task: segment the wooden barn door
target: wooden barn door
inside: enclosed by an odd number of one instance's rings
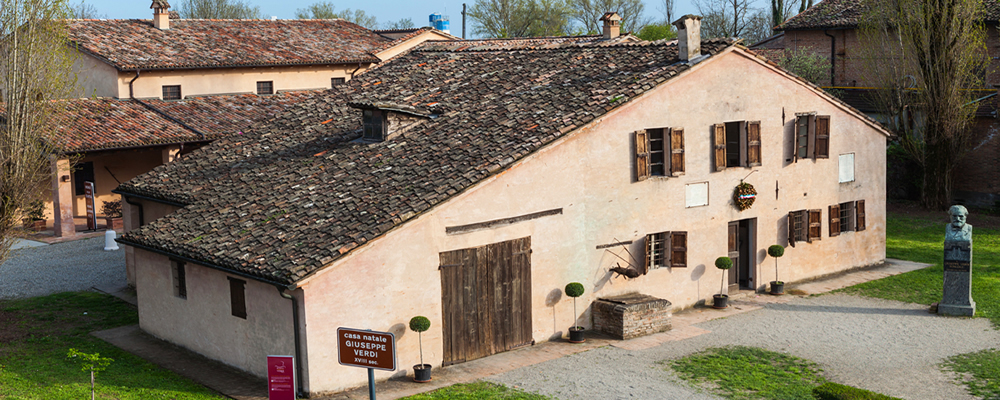
[[[444,344],[444,364],[449,365],[479,358],[531,344],[531,298],[530,237],[477,247],[440,253],[440,268],[441,272]]]

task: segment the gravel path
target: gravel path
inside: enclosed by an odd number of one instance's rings
[[[1000,346],[1000,331],[994,330],[987,319],[947,318],[929,314],[923,305],[835,294],[791,300],[786,303],[768,304],[762,309],[695,325],[712,332],[689,339],[671,342],[644,351],[632,351],[611,347],[605,347],[491,377],[492,381],[563,399],[581,398],[604,399],[705,399],[716,398],[681,381],[660,362],[682,357],[709,347],[731,345],[754,346],[787,353],[819,363],[826,379],[906,399],[974,399],[936,366],[949,356]]]
[[[40,296],[59,292],[87,290],[93,287],[114,287],[126,285],[124,250],[104,251],[104,236],[44,246],[14,250],[8,260],[0,265],[0,299],[22,298]]]

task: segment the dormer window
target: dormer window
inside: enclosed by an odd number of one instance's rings
[[[375,109],[363,109],[363,140],[368,141],[375,141],[380,142],[385,140],[388,123],[386,117],[386,111]]]

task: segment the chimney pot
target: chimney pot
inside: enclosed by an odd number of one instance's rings
[[[169,10],[170,6],[167,0],[153,0],[150,8],[154,10],[153,17],[153,24],[156,29],[166,30],[170,29],[169,25],[170,15],[171,14]]]
[[[676,26],[678,33],[678,41],[679,59],[683,61],[690,61],[700,56],[701,52],[700,22],[703,17],[690,14],[681,17],[672,24]]]
[[[598,20],[603,22],[603,39],[606,40],[617,38],[620,34],[620,22],[622,18],[615,12],[607,12]]]

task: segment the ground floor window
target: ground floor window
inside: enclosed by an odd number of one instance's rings
[[[865,230],[865,221],[864,200],[857,200],[829,206],[829,228],[831,237],[836,236],[843,232],[857,231],[861,231]]]
[[[788,239],[789,245],[794,247],[797,242],[804,242],[811,243],[812,241],[821,239],[821,210],[800,210],[789,212],[787,217],[788,233]]]
[[[171,270],[173,278],[174,294],[177,297],[185,299],[187,294],[186,289],[186,272],[185,263],[180,261],[171,260]]]
[[[647,271],[653,269],[665,267],[686,268],[687,232],[661,232],[652,234],[646,235],[646,250],[645,254],[646,266]]]

